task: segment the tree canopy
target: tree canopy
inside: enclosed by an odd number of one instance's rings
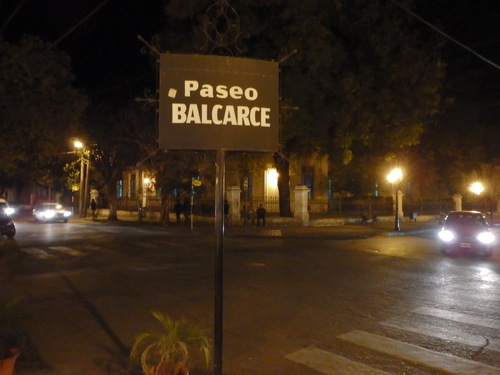
[[[70,67],[70,57],[61,52],[49,48],[49,44],[36,37],[27,36],[14,45],[0,40],[0,140],[2,156],[0,160],[0,170],[3,177],[16,177],[21,180],[34,181],[50,179],[54,170],[53,166],[56,159],[60,159],[65,151],[68,151],[68,138],[74,135],[74,129],[78,126],[80,116],[86,105],[86,97],[71,86],[74,79]]]
[[[117,208],[115,200],[117,191],[117,182],[123,178],[123,173],[126,168],[135,164],[149,155],[154,146],[155,138],[154,115],[150,112],[145,112],[134,103],[118,110],[101,105],[97,105],[89,111],[85,119],[85,123],[88,134],[88,142],[90,151],[90,159],[93,173],[92,186],[105,193],[109,200],[110,209],[109,220],[117,220]]]
[[[414,24],[414,20],[391,2],[386,0],[313,0],[309,1],[295,0],[249,1],[236,0],[229,2],[239,16],[241,37],[240,42],[246,52],[243,56],[279,60],[293,51],[298,51],[281,65],[282,117],[280,136],[281,149],[274,159],[279,172],[280,210],[283,216],[291,215],[286,202],[289,192],[289,159],[294,155],[317,153],[328,153],[332,161],[338,165],[350,163],[357,155],[367,154],[394,157],[400,149],[418,144],[430,117],[439,111],[445,67],[440,58],[442,44],[429,34],[425,36]],[[202,30],[203,13],[211,3],[204,0],[172,0],[167,7],[168,15],[184,25],[189,21]],[[188,38],[181,38],[184,52],[189,45],[196,46],[204,34],[199,32]],[[181,45],[170,37],[164,39],[165,49],[175,52]],[[412,6],[410,0],[405,5]]]

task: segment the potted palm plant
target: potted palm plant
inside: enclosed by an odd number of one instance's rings
[[[187,319],[174,320],[162,313],[157,311],[152,311],[153,317],[160,323],[161,329],[156,331],[143,332],[137,336],[131,350],[130,357],[132,361],[139,362],[144,375],[188,375],[187,363],[190,356],[190,350],[197,349],[203,354],[207,367],[210,362],[211,350],[211,341],[204,330],[189,325]]]
[[[25,347],[28,337],[28,333],[34,321],[33,316],[26,311],[22,305],[22,297],[17,297],[9,300],[0,301],[0,375],[9,375],[13,374],[15,363],[21,351]]]

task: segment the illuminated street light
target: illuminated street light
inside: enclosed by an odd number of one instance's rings
[[[395,223],[394,230],[396,231],[400,231],[399,205],[399,183],[402,179],[403,175],[402,170],[399,168],[394,168],[387,176],[387,180],[392,184],[395,189]]]
[[[82,142],[78,140],[74,140],[73,144],[76,150],[76,153],[78,153],[80,157],[80,171],[79,194],[79,213],[80,217],[83,217],[83,211],[84,203],[83,199],[84,189],[84,170],[85,166],[83,154],[84,145],[83,142]]]
[[[475,208],[479,209],[479,197],[481,193],[485,190],[483,185],[479,182],[475,182],[471,184],[469,188],[470,191],[477,196],[477,201],[476,203],[477,207]]]
[[[479,182],[474,182],[474,183],[470,185],[469,190],[476,195],[480,196],[479,195],[484,191],[484,186]]]
[[[402,180],[402,175],[403,177],[402,171],[400,168],[396,168],[392,170],[387,177],[387,180],[392,184],[397,183]]]
[[[77,140],[76,139],[73,143],[73,144],[75,148],[81,150],[79,149],[83,149],[84,145],[81,141]]]

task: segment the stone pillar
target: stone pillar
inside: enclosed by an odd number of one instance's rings
[[[458,194],[454,194],[453,197],[453,210],[457,211],[461,211],[462,209],[462,195]]]
[[[98,202],[99,192],[97,189],[91,189],[90,194],[90,202],[93,198],[96,202],[96,203]]]
[[[233,225],[240,225],[240,198],[241,190],[239,186],[229,186],[226,191],[228,203],[229,203],[229,209],[228,218],[229,222]]]
[[[295,194],[295,201],[294,218],[298,221],[302,223],[302,225],[306,226],[309,224],[308,201],[308,192],[309,190],[307,186],[303,185],[297,185],[294,190]]]

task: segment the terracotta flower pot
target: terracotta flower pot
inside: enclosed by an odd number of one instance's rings
[[[14,371],[14,369],[15,363],[19,355],[19,350],[17,349],[8,349],[8,357],[3,359],[0,359],[0,375],[12,375]]]

